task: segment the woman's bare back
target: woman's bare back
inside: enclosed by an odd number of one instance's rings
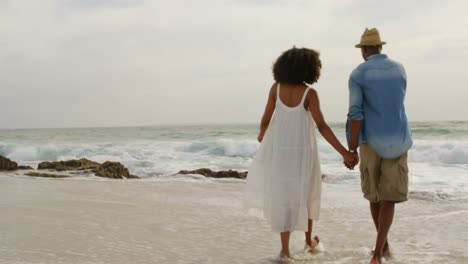
[[[306,92],[307,86],[305,85],[297,85],[281,84],[281,86],[279,98],[283,104],[287,106],[292,108],[297,107],[300,103],[304,94],[305,90]],[[308,100],[307,96],[304,101],[304,109],[308,109]],[[275,100],[278,95],[276,95],[276,90],[275,93]]]

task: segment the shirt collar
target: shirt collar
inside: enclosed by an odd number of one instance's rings
[[[366,59],[369,60],[373,59],[377,59],[381,58],[379,59],[385,59],[389,57],[385,54],[375,54],[370,56]]]

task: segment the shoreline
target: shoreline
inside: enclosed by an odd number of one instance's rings
[[[0,171],[0,178],[5,177],[25,179],[33,179],[48,181],[58,180],[67,181],[110,182],[118,181],[131,182],[156,183],[183,183],[181,184],[192,183],[206,184],[215,183],[238,183],[242,184],[246,183],[246,177],[223,177],[207,176],[197,173],[185,173],[189,171],[180,171],[184,174],[177,173],[169,175],[153,176],[142,177],[118,178],[103,177],[97,176],[88,171],[63,171],[27,169],[12,171]],[[453,202],[468,203],[468,196],[461,194],[452,194],[448,192],[433,190],[426,190],[423,188],[416,188],[417,183],[411,183],[408,196],[410,200],[417,200],[431,202]],[[331,185],[344,186],[355,189],[360,192],[360,182],[340,182],[340,180],[334,179],[334,174],[322,174],[322,183]],[[225,173],[231,170],[220,171],[217,173]],[[241,174],[246,172],[234,171],[230,171]],[[196,172],[196,170],[188,172]],[[40,175],[33,175],[37,173]]]

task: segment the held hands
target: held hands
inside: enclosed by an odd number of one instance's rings
[[[353,170],[354,170],[354,168],[359,162],[359,157],[357,153],[356,152],[352,152],[348,151],[347,153],[343,155],[344,163],[344,164],[348,169]]]

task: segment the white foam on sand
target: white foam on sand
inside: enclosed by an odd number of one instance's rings
[[[270,228],[264,220],[244,214],[241,204],[243,195],[244,182],[195,181],[152,181],[126,180],[120,181],[66,180],[20,177],[0,174],[0,263],[48,264],[77,263],[171,263],[185,264],[206,263],[273,263],[280,249],[279,236],[270,232]],[[468,255],[464,252],[468,243],[468,233],[464,219],[468,218],[468,204],[462,201],[439,201],[412,200],[397,206],[396,218],[390,236],[390,242],[396,258],[389,263],[468,263]],[[355,185],[338,185],[326,183],[324,187],[321,220],[315,224],[314,231],[321,239],[321,248],[314,256],[303,256],[301,263],[368,263],[370,251],[373,245],[375,232],[369,214],[366,202]],[[297,254],[303,247],[303,235],[297,232],[292,235],[291,250]]]

